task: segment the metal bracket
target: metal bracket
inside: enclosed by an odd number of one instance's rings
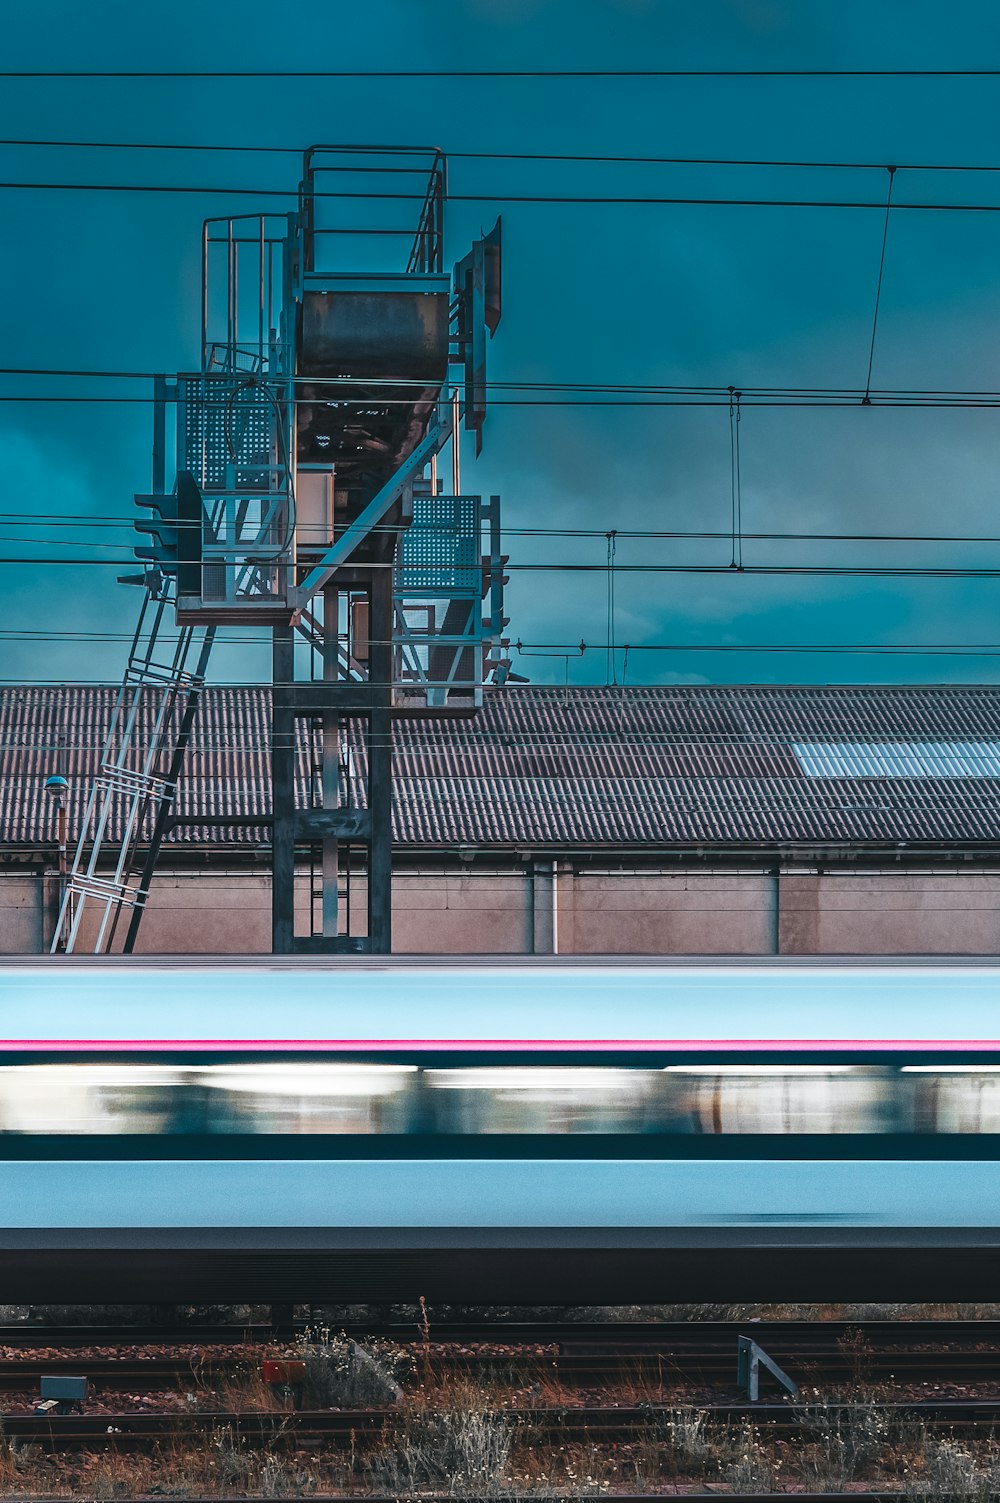
[[[759,1397],[759,1370],[762,1365],[792,1397],[799,1397],[799,1388],[777,1363],[765,1352],[761,1346],[749,1337],[739,1336],[738,1340],[737,1363],[737,1385],[746,1391],[748,1399],[755,1403]]]

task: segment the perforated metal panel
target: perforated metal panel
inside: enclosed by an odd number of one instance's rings
[[[401,561],[396,589],[406,592],[417,590],[446,595],[468,592],[480,593],[481,583],[480,496],[433,496],[415,494],[413,523],[403,535]]]
[[[227,375],[180,378],[183,417],[180,451],[182,466],[193,474],[203,493],[225,489],[227,465],[236,465],[241,486],[268,489],[269,475],[266,467],[276,463],[276,415],[274,405],[265,390],[254,387],[241,387],[239,378]],[[259,476],[254,474],[254,466],[262,466]]]

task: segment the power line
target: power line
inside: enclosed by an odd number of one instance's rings
[[[919,643],[838,643],[800,644],[784,642],[742,643],[629,642],[618,644],[617,651],[715,654],[719,653],[848,654],[922,656],[1000,656],[1000,643],[965,644]],[[47,641],[76,645],[132,641],[133,633],[124,631],[53,630],[3,627],[0,631],[0,641],[19,642]],[[526,642],[520,640],[510,645],[519,653],[549,651],[583,654],[590,652],[607,653],[607,642]],[[271,645],[270,634],[255,636],[242,627],[220,628],[220,633],[230,630],[240,635],[219,639],[229,645]],[[178,640],[168,632],[161,639],[168,644]],[[237,687],[258,688],[259,684],[251,683]]]
[[[710,166],[789,169],[885,171],[885,163],[872,161],[817,159],[696,157],[635,154],[570,153],[449,150],[445,154],[449,160],[554,162],[583,164]],[[112,141],[89,141],[46,138],[0,138],[0,146],[70,149],[158,151],[255,154],[303,156],[303,147],[239,143],[183,143]],[[903,162],[896,164],[896,171],[927,172],[1000,173],[1000,165],[981,164]],[[364,149],[391,153],[392,147],[376,147]],[[349,170],[340,165],[330,167],[331,172]],[[357,170],[376,170],[365,167]]]
[[[557,573],[586,574],[591,573],[612,574],[697,575],[734,574],[777,577],[912,578],[977,579],[1000,579],[1000,568],[956,566],[952,567],[833,565],[745,565],[735,572],[731,564],[655,563],[627,564],[561,562],[506,563],[504,567],[505,573]],[[79,566],[120,568],[135,561],[129,545],[105,543],[104,547],[119,547],[125,556],[104,558],[33,556],[0,556],[0,566]],[[39,543],[37,539],[2,539],[6,541]],[[203,563],[202,558],[180,559],[180,562]],[[392,563],[370,567],[395,568]],[[74,546],[71,539],[64,546]]]
[[[991,410],[1000,405],[1000,398],[985,400],[917,400],[883,399],[874,396],[865,401],[863,391],[857,397],[816,400],[809,398],[750,398],[742,404],[747,407],[774,410],[821,410],[836,411],[863,406],[895,411],[908,410]],[[585,398],[542,400],[493,398],[489,405],[494,408],[543,410],[551,409],[698,410],[728,407],[728,397],[702,398],[686,398],[602,400]],[[0,393],[0,403],[15,405],[90,405],[148,407],[156,400],[153,396],[139,396],[95,394]],[[373,398],[352,400],[340,399],[341,407],[371,407]],[[406,399],[378,399],[379,406],[412,406]]]
[[[731,399],[728,389],[706,387],[596,386],[589,389],[561,383],[486,382],[492,407],[518,409],[652,409],[729,407]],[[1000,406],[1000,392],[954,392],[912,389],[899,391],[832,388],[760,388],[745,388],[741,393],[742,405],[758,408],[836,410],[859,406],[875,406],[887,409],[984,410]],[[148,407],[159,399],[153,394],[23,391],[0,393],[0,403],[31,405],[91,405]],[[337,405],[343,408],[368,408],[376,401],[380,407],[412,406],[411,397],[381,395],[379,388],[400,388],[412,384],[408,381],[365,382],[354,377],[349,385],[376,387],[376,395],[353,396],[337,394]],[[88,379],[154,379],[145,373],[24,370],[0,370],[0,376]],[[350,388],[342,378],[298,378],[299,384],[342,392]],[[275,391],[277,383],[258,382],[259,390]],[[505,391],[529,391],[531,395],[509,396],[496,394]],[[180,400],[178,393],[169,393],[164,400],[172,404]]]
[[[862,401],[862,405],[871,405],[870,393],[876,335],[884,268],[891,207],[894,176],[896,168],[890,165],[887,169],[889,176],[882,241],[875,298],[865,393]]]
[[[968,544],[1000,544],[1000,534],[954,534],[842,533],[792,531],[743,531],[744,540],[865,543]],[[0,513],[0,522],[12,525],[64,525],[74,528],[132,528],[136,519],[134,514],[118,516],[96,514],[85,516],[73,513],[9,513]],[[639,529],[617,528],[614,533],[618,539],[661,540],[730,540],[729,530],[685,529]],[[607,529],[586,528],[503,525],[503,537],[607,538]],[[388,524],[376,524],[370,529],[373,534],[396,534],[399,529]],[[200,527],[199,523],[178,521],[178,531]]]
[[[819,68],[789,69],[762,68],[752,69],[594,69],[380,69],[199,69],[0,70],[0,78],[33,80],[192,79],[218,80],[223,79],[358,80],[451,79],[568,79],[679,79],[870,78],[874,79],[983,78],[1000,77],[1000,69],[978,68],[950,69],[841,69]]]
[[[742,393],[729,387],[729,418],[731,453],[731,467],[732,547],[731,568],[743,570],[743,560],[740,443],[741,412],[740,407]]]
[[[805,199],[720,196],[633,195],[490,193],[449,193],[447,201],[481,204],[532,204],[542,206],[707,206],[885,210],[884,201],[852,199]],[[2,181],[1,191],[38,191],[237,196],[298,198],[299,189],[204,185],[93,183],[26,181]],[[310,198],[339,200],[424,203],[423,193],[359,191],[325,192],[311,192]],[[978,213],[1000,212],[1000,203],[896,202],[895,208],[900,211]],[[364,235],[412,233],[409,229],[373,227],[342,232]],[[342,234],[338,228],[323,233]]]
[[[594,382],[543,381],[490,378],[484,384],[490,390],[585,393],[696,394],[717,395],[729,402],[730,385],[708,383]],[[65,377],[84,379],[151,380],[163,376],[164,371],[28,367],[0,367],[0,376]],[[413,388],[420,391],[435,381],[436,377],[358,377],[302,375],[290,378],[297,383],[349,391],[354,385],[369,388]],[[837,396],[856,400],[863,394],[861,388],[811,385],[742,385],[741,396]],[[960,400],[981,398],[1000,401],[1000,389],[873,388],[872,394],[877,397],[951,399]],[[257,381],[260,386],[284,387],[285,381]]]

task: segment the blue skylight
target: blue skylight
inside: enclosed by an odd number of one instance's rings
[[[1000,741],[812,741],[793,743],[792,750],[805,774],[815,778],[1000,778]]]

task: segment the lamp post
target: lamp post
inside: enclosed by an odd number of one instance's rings
[[[58,909],[56,943],[56,949],[63,950],[65,945],[63,909],[65,900],[67,875],[67,804],[68,782],[65,777],[57,774],[49,776],[44,782],[44,791],[55,804],[56,812],[58,855]]]

